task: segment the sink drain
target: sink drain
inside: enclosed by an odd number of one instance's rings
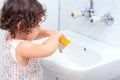
[[[85,51],[88,49],[84,48],[82,49]]]

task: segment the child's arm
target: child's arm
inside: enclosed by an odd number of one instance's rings
[[[55,52],[55,51],[57,48],[59,44],[59,39],[62,35],[63,37],[63,34],[59,32],[54,33],[53,35],[49,36],[47,40],[41,44],[34,44],[30,42],[24,42],[19,44],[16,49],[16,54],[20,55],[20,56],[28,58],[37,57],[45,57],[50,55]]]
[[[39,29],[39,33],[38,34],[35,38],[35,40],[46,37],[50,36],[58,32],[56,32],[56,31],[48,29],[42,28],[37,28]]]

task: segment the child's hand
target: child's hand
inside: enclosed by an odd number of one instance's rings
[[[63,47],[64,49],[65,45],[60,42],[59,41],[59,46]]]
[[[60,38],[61,37],[65,35],[61,32],[57,32],[58,37],[59,35],[59,40]]]
[[[58,32],[59,40],[59,44],[61,47],[65,47],[65,45],[61,42],[61,38],[64,38],[62,37],[66,38],[65,37],[63,33],[62,32]]]

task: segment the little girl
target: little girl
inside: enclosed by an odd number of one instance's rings
[[[44,57],[52,55],[57,48],[60,43],[59,42],[59,38],[64,35],[63,34],[59,32],[51,31],[53,30],[43,29],[38,26],[39,22],[42,22],[43,17],[45,17],[45,9],[43,9],[43,6],[36,0],[7,0],[4,5],[1,11],[0,22],[0,28],[3,30],[5,30],[7,35],[5,37],[3,41],[3,48],[1,53],[3,54],[3,63],[4,61],[3,68],[3,79],[1,80],[43,80],[42,73],[41,65],[39,64],[39,60],[38,58]],[[34,39],[39,39],[44,37],[48,37],[48,39],[41,44],[35,44],[31,42]]]

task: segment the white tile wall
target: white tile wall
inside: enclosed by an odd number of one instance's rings
[[[81,11],[87,8],[89,8],[90,3],[88,2],[91,0],[61,0],[61,10],[60,8],[61,12],[60,14],[61,23],[60,21],[61,25],[61,30],[66,29],[71,29],[78,32],[82,34],[90,37],[94,39],[98,40],[107,44],[111,44],[109,45],[120,47],[120,34],[119,36],[120,32],[120,8],[119,10],[120,4],[120,0],[93,0],[94,2],[95,15],[102,16],[107,12],[111,12],[112,16],[114,17],[115,21],[113,25],[109,26],[103,23],[97,24],[98,25],[93,25],[88,22],[88,19],[84,18],[85,17],[80,17],[76,19],[71,18],[70,14],[71,14],[72,11],[76,10]]]
[[[58,14],[59,10],[58,12],[59,8],[58,9],[59,5],[59,0],[37,0],[40,1],[44,6],[45,7],[47,8],[47,15],[46,20],[47,21],[43,22],[42,27],[49,28],[54,30],[58,30],[58,18],[59,12]]]

